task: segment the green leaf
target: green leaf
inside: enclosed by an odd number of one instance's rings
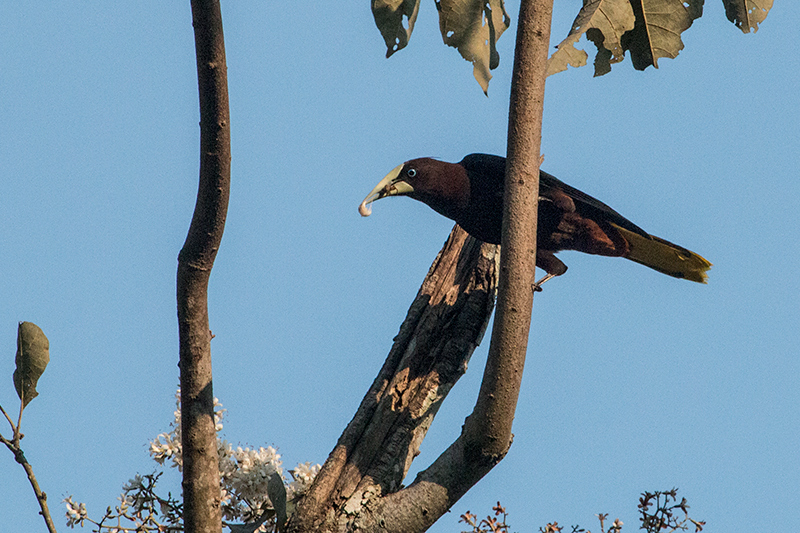
[[[584,0],[584,4],[573,24],[569,35],[557,47],[557,51],[548,59],[547,76],[567,69],[568,65],[576,68],[586,64],[587,52],[576,49],[575,46],[583,34],[597,46],[597,54],[595,60],[595,77],[610,72],[611,64],[624,60],[624,52],[621,42],[624,33],[634,28],[635,18],[629,0]]]
[[[657,60],[662,57],[675,58],[684,47],[683,43],[680,37],[681,33],[690,27],[695,19],[702,16],[703,0],[630,0],[636,19],[635,28],[623,35],[621,42],[624,49],[630,51],[633,64],[636,69],[643,70],[651,65],[657,68]]]
[[[764,21],[773,4],[773,0],[723,0],[727,18],[739,28],[744,33],[755,32],[759,29],[759,24]]]
[[[287,496],[283,480],[279,473],[275,472],[269,477],[267,485],[267,492],[276,514],[276,519],[278,530],[282,532],[287,520],[287,514],[286,510]]]
[[[27,406],[30,401],[38,395],[36,388],[38,380],[43,373],[49,361],[49,341],[41,329],[35,324],[28,322],[20,322],[18,327],[17,348],[15,361],[16,367],[13,376],[14,385],[18,395],[23,403],[23,408]]]
[[[496,42],[510,24],[510,19],[505,9],[503,0],[436,0],[436,5],[439,12],[441,33],[445,44],[457,48],[463,58],[473,63],[473,75],[486,94],[488,90],[488,84],[491,77],[489,70],[499,66],[499,55],[496,49]]]

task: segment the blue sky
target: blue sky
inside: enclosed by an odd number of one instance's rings
[[[639,73],[627,61],[595,80],[589,67],[559,74],[547,80],[542,168],[605,202],[648,231],[699,252],[714,263],[707,286],[672,279],[628,261],[563,252],[570,271],[536,296],[529,350],[510,455],[431,529],[436,532],[460,532],[459,513],[486,514],[498,499],[507,506],[514,531],[531,532],[550,521],[598,529],[594,514],[606,511],[635,530],[638,493],[678,487],[711,532],[793,525],[800,478],[800,348],[798,209],[800,205],[797,84],[800,61],[794,33],[800,5],[778,1],[756,35],[743,35],[726,20],[721,2],[712,1],[684,37],[681,56]],[[233,173],[229,219],[209,288],[215,392],[228,410],[224,436],[245,446],[277,445],[288,468],[300,461],[323,462],[378,371],[419,285],[453,224],[409,199],[382,200],[368,220],[357,216],[357,204],[384,174],[404,160],[427,155],[454,162],[470,152],[505,153],[509,85],[518,2],[508,1],[513,26],[498,42],[501,61],[485,97],[458,52],[441,44],[434,3],[425,0],[409,47],[388,59],[366,2],[351,6],[229,2],[223,5],[231,102]],[[0,405],[16,410],[12,376],[17,321],[40,324],[51,341],[51,362],[23,419],[24,447],[63,531],[61,499],[71,494],[98,517],[133,474],[153,471],[146,443],[169,426],[178,377],[175,284],[176,259],[190,221],[196,193],[199,136],[193,37],[188,2],[117,3],[89,1],[77,5],[5,4],[0,22],[0,348]],[[411,475],[429,463],[455,438],[475,402],[489,336],[436,418]],[[10,452],[0,451],[0,516],[7,531],[44,531],[32,492]],[[553,44],[565,37],[580,1],[556,4]]]

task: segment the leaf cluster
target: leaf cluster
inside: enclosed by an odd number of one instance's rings
[[[658,58],[675,58],[684,47],[681,36],[703,12],[704,0],[583,0],[583,5],[577,15],[567,36],[559,45],[548,61],[547,76],[566,70],[568,66],[579,67],[587,64],[588,53],[575,47],[584,35],[597,49],[594,61],[595,77],[610,72],[611,66],[624,60],[627,51],[635,69],[644,71],[649,65],[658,68]],[[489,72],[500,64],[496,41],[511,24],[503,0],[434,0],[439,14],[440,31],[445,44],[457,48],[464,59],[473,63],[473,74],[486,94],[491,76]],[[409,42],[419,10],[420,0],[373,0],[371,4],[375,22],[385,41],[388,57],[405,47]],[[774,0],[722,0],[728,20],[744,33],[755,32],[766,18]]]
[[[634,68],[642,71],[649,66],[658,67],[658,59],[664,57],[675,58],[684,47],[680,35],[691,26],[694,20],[702,16],[704,0],[584,0],[584,4],[577,16],[568,35],[558,46],[548,63],[548,75],[566,70],[568,66],[579,67],[586,64],[588,55],[585,51],[576,49],[575,45],[584,34],[596,46],[597,52],[594,63],[595,77],[610,72],[612,64],[620,62],[625,58],[625,52],[629,52]],[[772,0],[722,0],[729,20],[745,33],[756,31],[772,6]]]

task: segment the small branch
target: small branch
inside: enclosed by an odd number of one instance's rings
[[[18,417],[13,438],[16,445],[18,446],[21,438],[21,419],[23,412],[25,404],[25,393],[25,387],[21,387],[20,398],[20,405]]]
[[[56,529],[51,516],[47,503],[47,495],[41,490],[32,468],[19,445],[18,438],[13,442],[0,436],[0,442],[6,445],[13,454],[15,459],[24,469],[35,494],[37,500],[41,509],[40,513],[44,520],[47,528],[50,533],[56,533]]]
[[[230,134],[227,74],[221,13],[218,0],[191,0],[195,39],[200,107],[200,175],[197,202],[187,238],[178,258],[177,295],[180,353],[181,413],[182,419],[184,520],[186,533],[216,533],[221,531],[220,487],[213,406],[212,374],[207,293],[210,273],[220,245],[226,218],[230,186]]]
[[[13,421],[0,404],[0,410],[10,424],[12,431],[12,439],[16,432],[16,426],[15,426]]]

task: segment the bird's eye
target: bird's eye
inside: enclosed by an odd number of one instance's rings
[[[417,175],[417,171],[413,168],[409,168],[406,173],[408,177],[413,178]]]

